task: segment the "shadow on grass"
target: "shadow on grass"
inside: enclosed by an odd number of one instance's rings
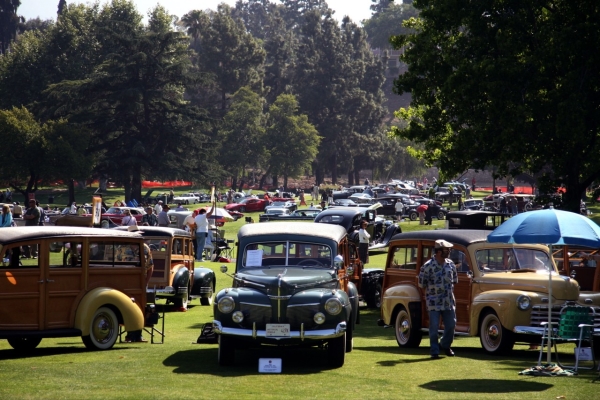
[[[332,369],[327,363],[327,352],[320,348],[274,348],[262,347],[258,349],[236,350],[235,362],[233,366],[226,367],[218,365],[217,357],[218,345],[199,345],[203,348],[179,351],[166,358],[163,362],[164,366],[176,368],[172,372],[180,374],[206,374],[223,377],[232,376],[265,375],[258,372],[258,358],[282,358],[282,375],[304,375],[317,374]],[[199,363],[198,360],[205,360]]]
[[[50,356],[74,354],[87,353],[92,352],[83,346],[83,344],[80,339],[76,341],[58,342],[58,347],[42,347],[27,351],[18,351],[11,349],[0,350],[0,360],[7,360],[31,358],[36,358]],[[112,349],[103,351],[103,352],[116,351],[120,351],[131,348],[134,348],[138,346],[132,346],[117,343]]]
[[[526,381],[483,379],[458,379],[456,380],[439,380],[429,382],[420,386],[421,388],[439,392],[456,393],[509,393],[532,392],[538,392],[550,389],[555,385],[532,381]]]

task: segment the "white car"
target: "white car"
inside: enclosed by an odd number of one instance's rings
[[[200,199],[196,194],[192,193],[182,194],[184,195],[175,196],[172,201],[174,203],[192,204],[196,204],[200,202]]]
[[[372,200],[371,196],[365,193],[355,193],[349,197],[349,199],[358,204],[370,204]]]

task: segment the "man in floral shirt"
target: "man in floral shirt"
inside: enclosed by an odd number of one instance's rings
[[[440,346],[448,357],[454,356],[454,352],[450,347],[453,341],[456,322],[455,307],[455,298],[453,292],[454,284],[458,283],[458,277],[455,264],[448,258],[447,258],[453,245],[445,240],[437,240],[435,243],[434,256],[421,267],[418,279],[418,284],[425,292],[426,300],[429,317],[430,354],[432,359],[439,359]],[[443,337],[438,345],[438,332],[440,315],[443,322],[444,328]]]

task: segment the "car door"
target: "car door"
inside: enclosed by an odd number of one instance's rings
[[[84,289],[83,258],[84,243],[82,239],[67,239],[63,241],[45,240],[40,244],[40,262],[43,266],[44,292],[45,329],[57,329],[70,327],[72,306],[75,301]]]
[[[44,309],[45,279],[44,272],[39,264],[40,258],[30,259],[22,258],[21,243],[13,245],[5,246],[2,250],[2,265],[0,269],[0,330],[38,330],[43,329],[44,321]]]

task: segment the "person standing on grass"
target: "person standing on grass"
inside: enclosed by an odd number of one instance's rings
[[[404,206],[403,202],[399,199],[397,199],[397,200],[394,207],[395,207],[395,213],[397,221],[399,222],[401,221],[404,214]]]
[[[211,208],[208,212],[204,209],[200,209],[197,216],[195,217],[194,221],[196,225],[196,239],[197,243],[196,254],[196,261],[202,261],[202,258],[206,241],[208,234],[208,229],[209,225],[208,221],[208,217],[212,216],[213,213],[216,206],[216,202],[214,200]]]
[[[158,222],[158,226],[164,227],[168,227],[169,225],[169,218],[168,216],[169,206],[166,204],[162,206],[162,211],[158,214],[157,218]]]
[[[451,357],[455,355],[451,347],[453,341],[456,322],[456,303],[453,291],[454,285],[458,283],[458,277],[456,267],[452,260],[448,258],[452,244],[444,240],[435,240],[434,256],[421,267],[418,278],[418,286],[424,290],[426,299],[426,304],[429,315],[430,359],[439,359],[440,348],[447,356]],[[441,340],[438,344],[438,332],[440,316],[443,322],[444,330]]]
[[[358,231],[359,239],[359,257],[363,264],[368,264],[368,250],[370,238],[370,235],[367,230],[368,224],[367,220],[362,220],[360,226],[359,233]]]

